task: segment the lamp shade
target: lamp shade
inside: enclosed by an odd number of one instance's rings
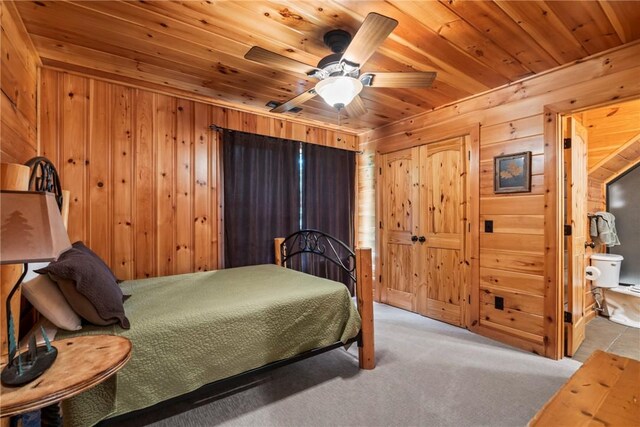
[[[41,262],[54,260],[71,246],[54,194],[43,192],[0,191],[0,264],[10,264],[30,262]]]
[[[344,107],[350,103],[361,91],[363,87],[362,83],[357,79],[349,76],[337,76],[327,78],[316,84],[315,91],[330,105],[339,109]]]

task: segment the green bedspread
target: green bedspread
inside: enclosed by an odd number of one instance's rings
[[[344,285],[273,265],[261,265],[232,269],[122,282],[123,292],[133,295],[125,302],[126,313],[131,323],[131,329],[125,330],[117,326],[103,327],[84,327],[81,331],[60,333],[58,339],[87,334],[114,334],[129,338],[133,344],[132,358],[122,370],[108,381],[63,403],[65,425],[88,426],[106,418],[143,408],[194,390],[208,383],[339,341],[344,342],[357,335],[360,328],[360,317]]]

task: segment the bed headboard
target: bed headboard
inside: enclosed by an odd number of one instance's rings
[[[304,229],[296,232],[283,239],[276,239],[276,263],[282,266],[286,266],[288,261],[297,256],[308,253],[319,256],[334,264],[344,271],[353,282],[356,283],[356,259],[355,252],[351,249],[343,242],[321,231],[312,229]]]
[[[34,157],[25,163],[31,170],[29,181],[29,191],[45,192],[49,192],[53,193],[60,209],[62,210],[63,204],[63,195],[59,178],[57,171],[52,162],[45,157]]]

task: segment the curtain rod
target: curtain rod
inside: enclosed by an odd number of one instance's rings
[[[214,124],[210,124],[212,125],[209,125],[209,129],[214,131],[219,132],[226,130],[233,132],[237,130],[225,128]],[[354,153],[362,155],[365,152],[362,150],[346,150],[349,151],[353,151]],[[249,133],[251,132],[240,131],[239,132],[245,133]],[[300,142],[307,143],[303,141],[302,141],[298,141]],[[328,147],[331,148],[336,148],[334,147]],[[287,139],[285,138],[280,138],[283,139]],[[270,137],[272,136],[267,136]]]

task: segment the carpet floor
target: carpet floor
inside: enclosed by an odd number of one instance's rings
[[[515,349],[456,327],[384,305],[376,304],[375,313],[377,368],[372,371],[359,371],[356,346],[347,351],[340,349],[258,376],[224,396],[186,402],[169,409],[173,412],[155,413],[151,419],[137,418],[136,424],[148,424],[154,419],[168,417],[151,424],[156,427],[175,426],[525,426],[530,419],[581,364],[569,359],[554,361]]]

